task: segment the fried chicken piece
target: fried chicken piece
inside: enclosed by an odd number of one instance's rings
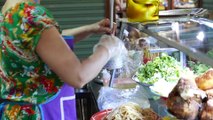
[[[211,88],[213,88],[213,69],[210,69],[208,70],[203,74],[195,78],[196,83],[198,87],[199,88],[203,90],[213,89]]]

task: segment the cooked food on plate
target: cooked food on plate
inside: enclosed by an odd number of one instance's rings
[[[183,68],[179,62],[174,58],[162,52],[160,57],[156,57],[153,61],[150,61],[146,64],[139,67],[136,73],[137,80],[141,82],[141,83],[151,85],[149,88],[154,92],[164,97],[168,97],[168,95],[177,83],[181,76],[183,76],[183,74],[187,74],[191,72],[189,69],[190,68]]]
[[[146,108],[148,109],[142,109],[138,104],[131,102],[127,102],[129,103],[126,103],[112,110],[104,119],[105,120],[161,120],[161,119],[155,112],[150,109]]]
[[[209,99],[204,105],[201,111],[200,116],[200,120],[212,120],[213,118],[213,99]]]
[[[195,81],[196,80],[197,85],[200,89],[205,90],[213,89],[213,69],[210,69],[208,70],[204,73],[201,75],[197,77],[196,77]]]
[[[199,110],[201,106],[202,100],[202,98],[205,98],[206,96],[205,92],[199,89],[196,85],[195,81],[191,80],[192,79],[181,78],[178,83],[169,95],[168,99],[167,100],[167,105],[168,111],[178,118],[179,119],[193,120],[197,118],[198,116]]]
[[[210,89],[205,91],[207,95],[208,99],[213,99],[213,89]]]
[[[202,74],[196,77],[194,80],[189,77],[191,79],[181,78],[178,83],[169,95],[168,99],[167,100],[167,105],[168,111],[178,118],[178,119],[195,120],[213,120],[213,69],[211,68]]]
[[[177,82],[179,80],[181,73],[184,70],[179,62],[174,58],[164,53],[161,53],[163,54],[159,57],[157,57],[152,61],[150,61],[146,64],[139,67],[137,72],[136,75],[140,81],[140,82],[148,84],[153,84],[159,80],[162,79],[168,82]]]
[[[143,109],[141,114],[145,117],[144,118],[143,120],[162,120],[152,109],[146,108],[147,109]]]

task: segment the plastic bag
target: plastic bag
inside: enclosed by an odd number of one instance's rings
[[[130,78],[134,75],[137,70],[137,69],[141,64],[143,53],[144,52],[140,51],[130,50],[132,51],[128,51],[128,55],[126,57],[124,62],[123,63],[122,71],[119,75],[119,78]]]
[[[126,89],[122,89],[107,87],[102,87],[99,92],[98,101],[97,99],[99,110],[112,109],[113,109],[121,105],[122,104],[129,102],[133,102],[138,104],[143,108],[150,108],[150,104],[145,91],[141,86],[138,85],[134,88]]]

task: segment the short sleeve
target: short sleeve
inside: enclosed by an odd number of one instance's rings
[[[22,29],[24,33],[20,36],[22,40],[23,41],[21,42],[26,44],[21,44],[26,46],[21,46],[26,49],[30,49],[34,51],[38,43],[42,33],[44,30],[54,26],[60,31],[59,27],[57,23],[54,19],[52,15],[47,9],[42,6],[38,4],[31,3],[25,4],[23,8],[23,11],[20,11],[20,13],[23,12],[23,15],[21,29]]]

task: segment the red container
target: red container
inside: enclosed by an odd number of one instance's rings
[[[105,117],[110,113],[112,109],[107,109],[102,111],[101,111],[94,114],[90,119],[91,120],[104,120]]]

